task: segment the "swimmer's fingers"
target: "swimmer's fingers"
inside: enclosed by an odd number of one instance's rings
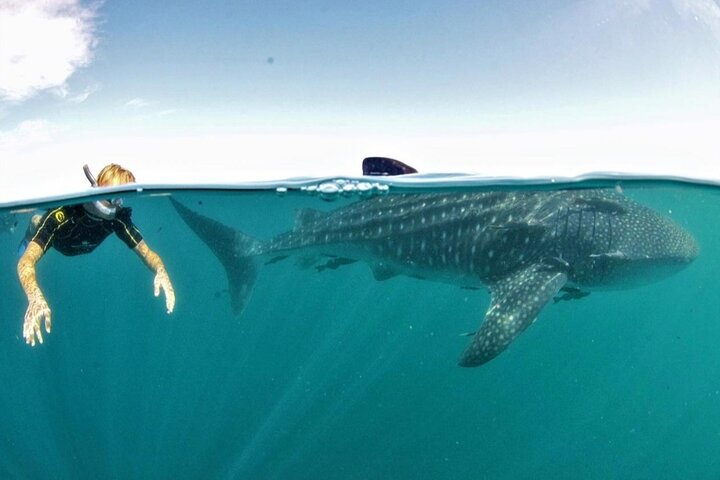
[[[23,328],[23,335],[27,344],[35,347],[36,338],[39,343],[43,343],[41,320],[44,319],[46,331],[50,334],[51,320],[51,313],[47,304],[44,299],[41,299],[31,302],[26,311]]]
[[[23,327],[23,336],[27,344],[28,344],[34,347],[35,345],[35,334],[36,330],[39,330],[37,321],[31,306],[30,305],[25,315]],[[41,335],[39,338],[42,343]]]
[[[37,338],[37,339],[41,345],[43,342],[42,330],[40,324],[40,319],[38,315],[34,320],[33,325],[33,333]]]
[[[44,318],[44,323],[46,332],[49,334],[51,333],[52,323],[52,316],[51,311],[48,305],[45,302],[45,304],[41,311],[41,317]]]
[[[163,268],[157,272],[154,282],[154,295],[157,297],[160,293],[160,288],[165,292],[166,302],[167,313],[170,314],[174,310],[175,298],[174,289],[167,273]]]
[[[167,278],[167,282],[162,285],[164,289],[166,297],[166,303],[167,313],[169,314],[173,312],[175,303],[175,296],[174,289],[168,278]]]

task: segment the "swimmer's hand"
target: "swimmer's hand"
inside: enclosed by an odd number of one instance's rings
[[[29,297],[29,305],[24,318],[23,333],[26,343],[34,347],[36,340],[41,344],[43,343],[42,331],[41,326],[41,322],[44,318],[44,323],[45,329],[48,334],[51,332],[51,311],[42,293]]]
[[[169,314],[173,312],[175,301],[175,295],[173,287],[169,277],[165,269],[163,268],[158,268],[154,281],[154,293],[155,297],[158,297],[161,289],[165,292],[167,313]]]

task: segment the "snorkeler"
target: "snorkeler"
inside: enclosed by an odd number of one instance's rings
[[[35,265],[47,250],[51,246],[64,255],[71,256],[89,253],[113,232],[138,255],[155,274],[154,285],[154,295],[159,296],[161,288],[165,293],[167,313],[172,313],[175,302],[174,290],[168,274],[160,257],[148,247],[142,236],[131,220],[131,208],[122,207],[121,199],[96,201],[75,205],[58,207],[48,211],[43,215],[35,215],[32,219],[24,240],[20,247],[20,257],[17,268],[19,278],[28,300],[28,307],[24,318],[23,335],[27,344],[34,346],[36,341],[43,343],[41,323],[44,319],[45,331],[49,334],[51,330],[51,311],[37,281]],[[109,187],[135,182],[135,177],[131,172],[116,164],[110,164],[102,169],[96,182],[86,165],[83,169],[93,187]]]

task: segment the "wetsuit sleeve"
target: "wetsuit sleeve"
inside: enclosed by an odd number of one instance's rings
[[[69,221],[69,213],[62,206],[48,211],[43,217],[42,217],[34,234],[29,240],[36,243],[42,248],[44,252],[51,246],[56,233],[60,227]]]
[[[115,232],[120,239],[131,249],[136,247],[143,239],[142,235],[135,225],[133,223],[131,217],[131,208],[122,208],[118,213],[113,223]]]

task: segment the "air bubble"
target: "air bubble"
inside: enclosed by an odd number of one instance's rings
[[[336,183],[332,183],[328,182],[321,184],[318,188],[318,192],[322,194],[334,194],[340,192],[340,188]]]
[[[364,196],[378,194],[384,194],[388,193],[390,189],[388,185],[379,183],[371,183],[364,181],[360,181],[348,179],[334,179],[322,183],[318,185],[309,185],[301,187],[300,190],[310,194],[319,193],[324,200],[335,200],[339,195],[346,196],[350,196],[356,193]]]

